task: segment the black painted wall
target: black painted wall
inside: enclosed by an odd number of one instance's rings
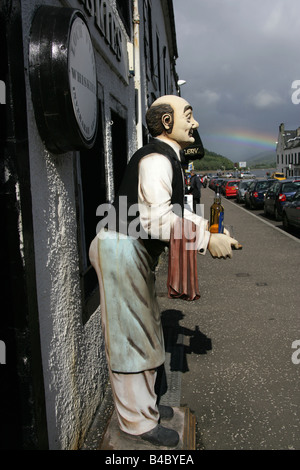
[[[40,344],[35,276],[30,177],[29,172],[27,122],[22,35],[20,0],[1,0],[0,5],[0,78],[6,85],[6,104],[0,105],[0,228],[0,287],[1,291],[0,340],[4,341],[6,348],[6,364],[0,364],[0,448],[6,450],[48,449],[48,444]],[[20,215],[22,219],[22,234],[24,245],[21,252],[19,235],[20,225]]]

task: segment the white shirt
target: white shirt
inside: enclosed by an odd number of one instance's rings
[[[165,241],[169,241],[171,230],[180,221],[180,217],[173,212],[173,206],[171,203],[173,170],[170,161],[164,156],[160,154],[151,154],[142,158],[139,164],[139,174],[138,197],[140,216],[140,221],[144,230],[152,237]],[[197,234],[197,245],[195,249],[205,255],[210,235],[208,229],[208,221],[202,217],[185,209],[183,217],[195,223]],[[175,150],[179,160],[180,160],[179,146],[161,139]]]

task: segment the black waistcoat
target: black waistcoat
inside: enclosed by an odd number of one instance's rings
[[[132,215],[128,215],[126,208],[122,208],[122,201],[126,200],[121,196],[126,196],[127,208],[133,205],[137,208],[138,200],[138,191],[139,163],[142,158],[150,154],[159,154],[165,156],[170,161],[173,170],[172,189],[171,203],[174,207],[174,211],[178,215],[182,217],[184,205],[184,191],[182,169],[181,165],[176,153],[171,146],[157,139],[147,144],[135,152],[127,165],[123,179],[113,205],[116,217],[116,231],[128,235],[128,225],[139,216],[138,212]],[[144,234],[143,238],[146,248],[151,254],[156,255],[164,249],[165,243],[158,240],[151,239]],[[138,221],[135,225],[141,231]]]

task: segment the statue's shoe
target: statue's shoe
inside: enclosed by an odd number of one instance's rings
[[[141,439],[142,439],[156,446],[176,447],[179,441],[179,435],[177,431],[161,426],[159,423],[155,428],[150,431],[140,435]]]

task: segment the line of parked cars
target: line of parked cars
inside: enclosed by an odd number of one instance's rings
[[[256,209],[263,208],[265,216],[271,216],[278,220],[282,220],[284,227],[288,229],[291,225],[300,229],[300,177],[287,178],[283,179],[281,175],[277,179],[274,173],[273,178],[267,179],[225,179],[220,177],[211,179],[209,183],[209,187],[214,190],[219,187],[220,193],[227,197],[235,198],[238,203],[244,203],[247,208],[252,209]]]
[[[277,181],[270,187],[266,193],[264,201],[264,212],[266,216],[271,215],[277,220],[282,220],[283,209],[287,202],[290,202],[293,198],[297,190],[300,189],[300,177],[299,180],[291,179]]]

